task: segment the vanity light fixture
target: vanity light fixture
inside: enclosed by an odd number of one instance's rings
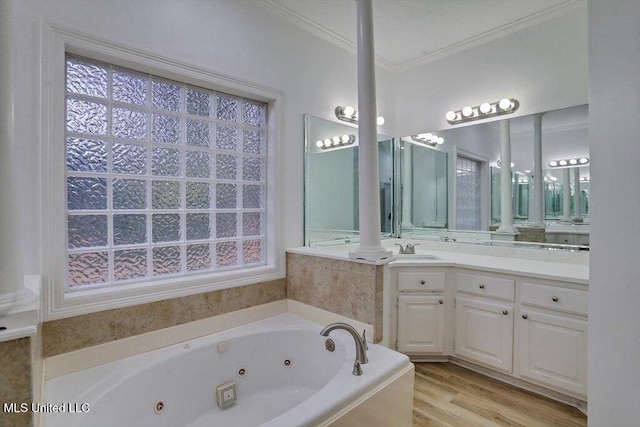
[[[457,111],[448,111],[445,116],[449,124],[453,125],[470,121],[479,120],[515,112],[519,107],[519,102],[513,98],[504,98],[499,101],[488,103],[486,102],[476,107],[466,106]]]
[[[331,138],[326,138],[322,140],[318,140],[316,143],[317,147],[322,149],[335,148],[341,147],[353,144],[356,140],[355,135],[351,134],[346,134],[341,136],[335,136]]]
[[[341,120],[349,122],[349,123],[358,124],[358,112],[351,106],[347,106],[345,107],[341,106],[337,106],[334,111],[337,118]],[[376,122],[378,126],[382,126],[385,122],[384,116],[377,116]]]
[[[499,158],[496,163],[498,168],[501,168],[501,161]],[[515,165],[514,162],[511,162],[510,164],[511,168],[514,168]]]
[[[554,168],[557,167],[563,167],[581,165],[585,165],[589,163],[591,159],[584,157],[579,158],[563,159],[555,160],[551,160],[548,164],[549,166]]]
[[[440,137],[435,134],[428,132],[430,133],[421,133],[411,136],[411,139],[415,142],[428,145],[434,147],[437,145],[442,145],[444,142],[444,138]]]

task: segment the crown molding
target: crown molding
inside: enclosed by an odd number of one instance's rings
[[[548,8],[535,14],[513,21],[509,23],[453,44],[406,62],[399,64],[394,64],[394,71],[405,71],[416,67],[463,51],[526,29],[569,13],[577,9],[586,7],[586,0],[569,0],[557,6]]]
[[[296,26],[345,50],[353,54],[357,54],[357,44],[346,38],[339,35],[325,27],[289,9],[273,0],[252,0],[254,4],[285,19]],[[377,55],[375,57],[375,64],[388,71],[395,71],[398,65]]]
[[[556,18],[578,9],[586,7],[586,0],[568,0],[563,3],[546,9],[532,15],[519,19],[485,32],[405,62],[397,63],[388,60],[376,55],[376,64],[382,68],[394,72],[405,71],[416,67],[463,51],[542,23],[548,20]],[[278,3],[274,0],[251,0],[257,5],[285,19],[300,28],[337,46],[351,53],[357,53],[357,45],[349,39],[338,35],[327,28],[318,24]]]

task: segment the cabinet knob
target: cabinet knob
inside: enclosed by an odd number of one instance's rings
[[[480,289],[484,289],[485,287],[485,285],[484,284],[480,284],[479,287]]]
[[[559,300],[560,299],[556,296],[553,296],[552,299],[553,302],[558,302]]]
[[[425,280],[421,280],[420,283],[421,285],[425,285],[426,283],[426,281]]]
[[[504,310],[502,311],[503,315],[508,315],[508,310]]]
[[[442,299],[440,299],[439,302],[439,304],[444,304],[444,300]]]
[[[526,320],[528,317],[528,315],[526,314],[522,314],[522,318]]]

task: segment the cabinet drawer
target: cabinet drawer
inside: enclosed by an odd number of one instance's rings
[[[520,285],[520,295],[521,303],[524,304],[579,314],[587,315],[588,301],[588,295],[586,291],[562,288],[558,287],[539,284],[522,282]]]
[[[457,291],[478,295],[506,300],[510,301],[514,301],[515,289],[514,279],[509,279],[490,276],[462,273],[458,272],[456,275]]]
[[[398,291],[442,291],[445,289],[446,281],[446,272],[442,271],[431,271],[420,270],[416,271],[398,271]]]

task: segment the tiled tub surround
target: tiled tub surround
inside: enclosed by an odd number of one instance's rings
[[[286,279],[277,280],[182,297],[88,314],[44,323],[42,332],[43,344],[43,357],[49,357],[142,334],[153,331],[276,301],[286,299]]]
[[[32,401],[32,383],[31,342],[32,338],[21,338],[0,343],[0,386],[0,404],[7,402],[11,403],[14,402],[18,404]],[[22,426],[27,426],[32,425],[32,420],[33,414],[30,412],[8,412],[0,411],[0,425],[5,427]]]
[[[383,311],[383,266],[351,261],[347,259],[342,260],[326,258],[321,255],[315,257],[313,249],[306,254],[293,250],[287,252],[287,298],[374,326],[374,336],[369,339],[379,343],[382,339]]]
[[[363,376],[352,376],[355,350],[353,338],[348,334],[332,333],[336,351],[328,352],[325,348],[325,339],[319,333],[323,325],[305,320],[291,313],[284,313],[240,326],[175,344],[55,378],[46,383],[45,400],[57,402],[87,402],[92,410],[85,414],[44,414],[47,427],[80,425],[107,426],[128,424],[165,426],[244,425],[284,426],[321,425],[346,426],[369,425],[372,418],[385,425],[411,425],[413,382],[413,367],[408,357],[371,343],[368,350],[369,362],[363,366]],[[238,385],[237,403],[229,408],[219,410],[214,399],[216,385],[224,383],[234,378]],[[165,402],[166,411],[156,415],[151,409],[158,400]],[[238,368],[245,368],[246,375],[237,376]],[[107,349],[117,344],[111,343],[101,346]],[[287,306],[283,301],[269,305]]]

